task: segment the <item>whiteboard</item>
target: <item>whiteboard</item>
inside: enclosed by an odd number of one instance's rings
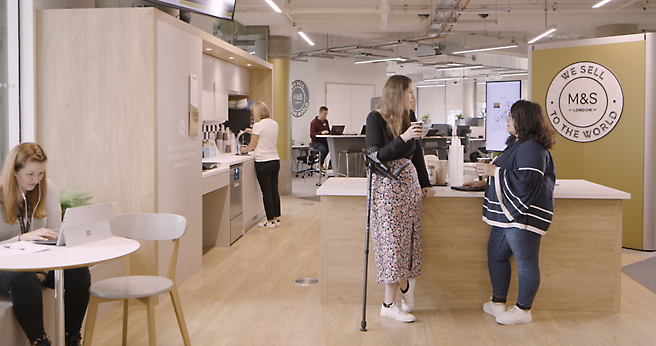
[[[510,113],[510,108],[515,102],[521,98],[521,81],[508,81],[486,82],[486,136],[486,150],[491,151],[502,151],[507,147],[505,143],[509,135],[506,129],[507,123],[507,119]]]

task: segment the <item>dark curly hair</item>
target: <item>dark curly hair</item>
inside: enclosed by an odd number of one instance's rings
[[[511,107],[510,113],[515,125],[516,135],[510,135],[507,140],[506,145],[516,141],[522,142],[530,138],[532,138],[547,149],[551,149],[556,144],[555,133],[547,123],[542,109],[540,105],[534,102],[526,100],[518,100]]]

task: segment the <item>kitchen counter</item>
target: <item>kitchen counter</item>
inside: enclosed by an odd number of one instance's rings
[[[247,161],[254,160],[254,156],[250,153],[246,155],[237,155],[233,153],[229,153],[227,154],[219,154],[214,157],[210,158],[203,158],[202,161],[205,162],[219,162],[219,167],[214,169],[208,170],[202,172],[202,177],[205,178],[221,173],[228,171],[231,165],[242,163]]]
[[[572,198],[595,199],[618,199],[623,200],[631,198],[631,194],[585,180],[565,179],[557,179],[554,191],[554,198]],[[367,183],[366,178],[341,178],[337,179],[328,179],[317,191],[317,195],[322,196],[366,196]],[[454,190],[446,186],[434,186],[435,197],[483,197],[484,192],[470,192]]]
[[[623,201],[631,198],[631,194],[583,180],[562,180],[556,180],[554,217],[548,232],[542,237],[540,250],[541,284],[534,305],[535,309],[546,310],[598,311],[619,312],[621,292],[621,248]],[[491,288],[487,266],[486,249],[491,227],[482,221],[483,192],[463,192],[444,187],[435,187],[435,197],[422,199],[421,225],[422,247],[422,273],[417,278],[416,301],[423,309],[442,308],[480,308],[483,303],[490,300]],[[363,257],[366,223],[366,178],[330,178],[316,191],[321,197],[320,231],[321,235],[321,303],[357,304],[362,302]],[[383,298],[384,288],[377,284],[373,245],[369,255],[368,302],[379,305]],[[508,298],[509,304],[513,304],[517,296],[516,266],[513,260],[513,276]]]

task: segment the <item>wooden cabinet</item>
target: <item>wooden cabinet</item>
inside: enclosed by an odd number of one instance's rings
[[[203,54],[203,86],[202,91],[203,103],[201,113],[202,120],[210,120],[222,122],[228,119],[228,103],[229,95],[249,95],[249,81],[250,75],[249,70],[206,54]]]

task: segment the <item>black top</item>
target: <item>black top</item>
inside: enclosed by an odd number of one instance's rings
[[[405,142],[399,135],[395,138],[391,135],[387,129],[386,122],[378,111],[371,111],[367,117],[366,122],[366,143],[367,147],[379,147],[377,156],[380,161],[390,161],[405,158],[411,159],[418,173],[419,185],[423,188],[432,186],[429,179],[425,164],[421,142],[416,139]],[[410,122],[416,121],[415,113],[411,110],[410,113]]]

